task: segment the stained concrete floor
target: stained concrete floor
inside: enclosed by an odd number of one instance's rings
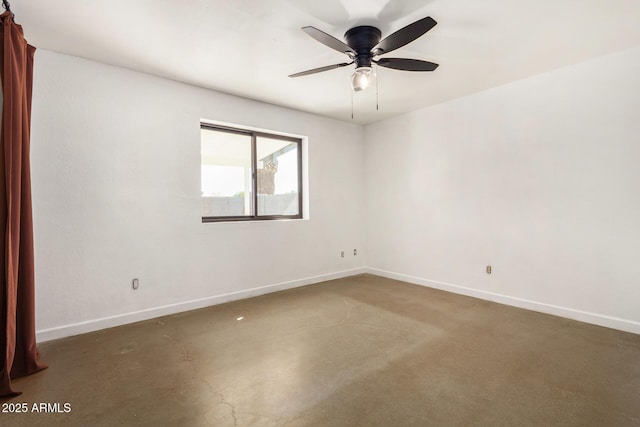
[[[70,404],[71,413],[0,414],[0,426],[129,426],[451,426],[483,425],[488,426],[559,425],[568,426],[640,426],[640,336],[368,275],[361,275],[40,344],[42,359],[51,366],[46,370],[13,383],[24,394],[5,403],[51,403]]]

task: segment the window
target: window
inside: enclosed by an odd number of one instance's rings
[[[202,222],[238,220],[260,220],[294,218],[302,218],[302,141],[298,138],[260,132],[236,129],[206,124],[201,124],[201,176]]]

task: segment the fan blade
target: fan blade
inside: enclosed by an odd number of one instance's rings
[[[375,55],[379,55],[393,51],[415,40],[434,27],[438,23],[429,16],[406,26],[390,35],[381,41],[375,46],[371,50]]]
[[[343,63],[327,66],[317,68],[308,70],[290,75],[287,77],[298,77],[312,74],[330,70],[347,66],[353,64],[353,62],[349,62],[351,63]]]
[[[344,53],[350,52],[355,55],[356,53],[353,49],[346,44],[330,35],[323,32],[311,26],[306,26],[301,29],[310,36],[321,43],[339,52]]]
[[[377,64],[377,65],[388,68],[407,71],[433,71],[440,65],[438,64],[421,60],[401,58],[382,58],[373,62]]]

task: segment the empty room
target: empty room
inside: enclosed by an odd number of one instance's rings
[[[1,217],[4,223],[0,340],[3,346],[0,426],[640,426],[640,1],[515,0],[209,0],[157,1],[3,0],[2,28]]]

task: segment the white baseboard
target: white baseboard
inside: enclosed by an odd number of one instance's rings
[[[539,312],[550,314],[583,322],[597,325],[633,333],[640,334],[640,322],[598,314],[583,311],[524,299],[480,290],[443,282],[416,277],[404,274],[386,271],[373,268],[365,268],[367,273],[384,277],[464,295]]]
[[[462,286],[368,267],[362,267],[275,284],[193,300],[90,320],[36,331],[36,337],[37,343],[99,330],[154,318],[229,302],[330,280],[366,273],[442,290],[508,305],[567,318],[633,333],[640,334],[640,322],[587,312],[549,304],[503,295]]]
[[[229,293],[157,307],[90,320],[36,331],[36,342],[42,342],[108,328],[150,319],[166,315],[197,309],[274,292],[345,277],[366,273],[366,268],[362,267],[285,282]]]

